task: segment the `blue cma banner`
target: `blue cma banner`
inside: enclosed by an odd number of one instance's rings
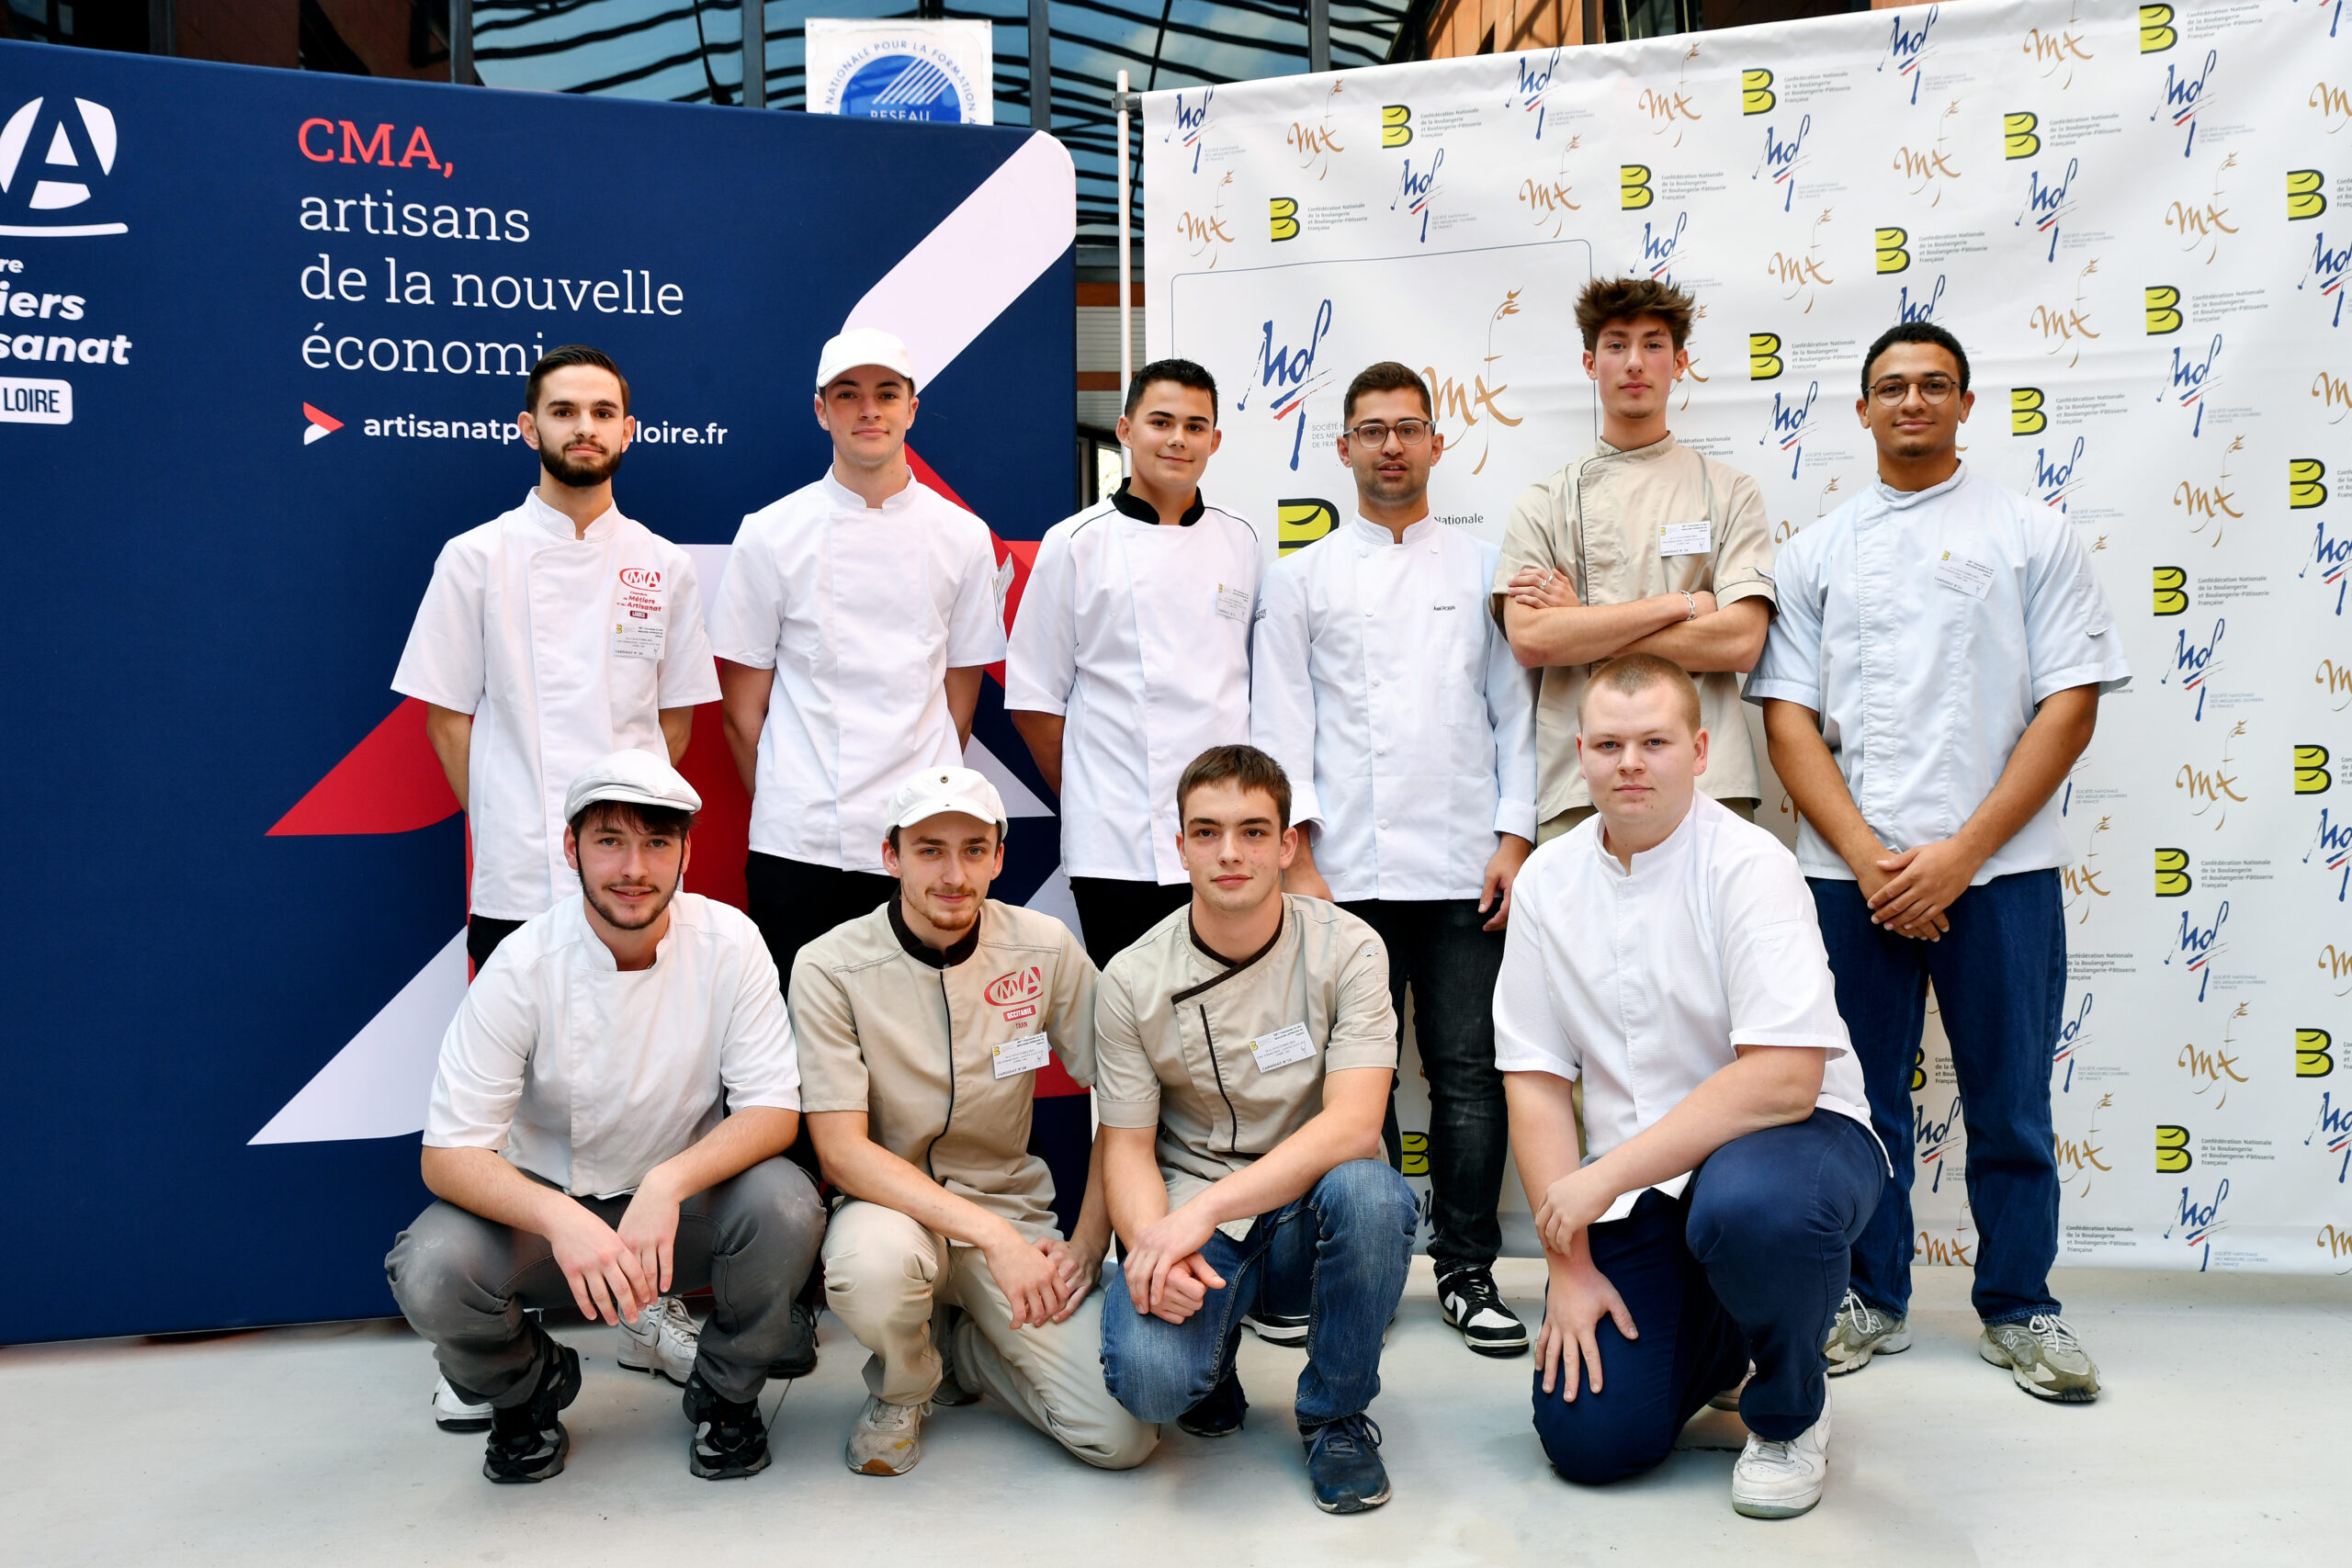
[[[441,543],[518,503],[538,467],[513,429],[528,363],[547,346],[582,341],[610,352],[629,378],[640,433],[616,481],[621,510],[694,551],[707,602],[741,515],[816,479],[831,453],[808,410],[819,346],[846,324],[885,325],[909,340],[922,384],[911,446],[921,471],[992,525],[1008,601],[1016,601],[1036,538],[1071,506],[1073,452],[1072,171],[1061,146],[1035,133],[464,89],[0,43],[0,491],[12,580],[62,592],[11,712],[17,811],[37,819],[7,979],[9,1094],[0,1177],[16,1195],[4,1237],[23,1287],[0,1295],[0,1342],[389,1314],[380,1258],[424,1201],[416,1153],[434,1043],[463,988],[464,823],[390,676]],[[1057,824],[990,682],[972,750],[1019,813],[1000,897],[1051,901]],[[685,768],[707,798],[692,886],[740,902],[745,807],[712,706],[700,712]],[[1040,1100],[1040,1141],[1083,1171],[1084,1103]]]

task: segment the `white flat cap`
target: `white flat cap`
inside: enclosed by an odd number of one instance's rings
[[[577,818],[582,809],[594,803],[617,803],[698,813],[704,804],[699,795],[669,762],[649,752],[624,749],[608,754],[577,774],[567,791],[563,814],[567,822]]]
[[[1001,841],[1008,830],[1007,814],[997,788],[982,774],[973,769],[959,767],[931,767],[910,775],[891,795],[885,828],[907,829],[941,814],[960,813],[997,825]]]
[[[890,370],[904,378],[910,386],[916,381],[910,353],[901,338],[880,329],[867,327],[849,329],[829,340],[820,354],[815,386],[820,391],[846,371],[869,364]]]

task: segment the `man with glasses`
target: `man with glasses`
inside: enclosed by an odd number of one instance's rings
[[[1905,322],[1881,335],[1865,358],[1856,412],[1877,445],[1879,483],[1790,541],[1777,561],[1781,613],[1747,692],[1763,709],[1770,759],[1800,812],[1799,848],[1880,1138],[1891,1151],[1911,1144],[1910,1076],[1932,982],[1951,1049],[1967,1130],[1967,1191],[1979,1239],[1973,1301],[1984,1327],[1978,1352],[2037,1398],[2086,1403],[2098,1393],[2098,1374],[2048,1290],[2060,1209],[2048,1080],[2066,986],[2059,870],[2072,854],[2054,794],[2093,735],[2099,694],[2126,685],[2130,673],[2106,597],[2065,516],[1966,470],[1956,438],[1973,406],[1966,354],[1949,332],[1929,322]],[[1915,1161],[1907,1157],[1852,1252],[1851,1285],[1826,1345],[1833,1376],[1906,1348]]]
[[[1275,565],[1266,577],[1252,647],[1251,738],[1295,782],[1298,850],[1284,879],[1288,891],[1339,901],[1379,933],[1388,951],[1391,1001],[1401,1017],[1408,983],[1416,998],[1416,1036],[1430,1094],[1431,1255],[1442,1314],[1475,1353],[1502,1358],[1526,1352],[1527,1329],[1498,1295],[1491,1271],[1501,1240],[1497,1214],[1506,1156],[1506,1107],[1491,1012],[1514,880],[1534,844],[1536,770],[1532,685],[1482,603],[1495,576],[1498,550],[1430,516],[1429,477],[1444,450],[1425,382],[1406,365],[1385,361],[1360,372],[1346,390],[1338,453],[1356,480],[1356,518]]]
[[[1714,738],[1713,763],[1701,784],[1704,791],[1751,821],[1762,789],[1740,700],[1738,674],[1752,667],[1763,644],[1775,604],[1770,531],[1759,488],[1751,477],[1679,444],[1668,430],[1668,398],[1690,364],[1686,343],[1696,306],[1686,291],[1650,279],[1615,278],[1589,283],[1577,305],[1586,374],[1595,381],[1603,416],[1596,450],[1527,489],[1511,509],[1494,586],[1494,607],[1521,664],[1544,671],[1538,706],[1539,842],[1561,834],[1594,814],[1575,753],[1576,707],[1593,664],[1623,652],[1664,657],[1699,677],[1705,727]]]

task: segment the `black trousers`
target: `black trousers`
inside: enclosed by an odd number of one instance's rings
[[[467,951],[474,973],[478,974],[498,947],[526,922],[469,914],[467,921]]]
[[[1099,970],[1114,956],[1135,942],[1169,914],[1189,903],[1192,892],[1189,883],[1164,886],[1149,882],[1073,876],[1069,881],[1083,929],[1082,936],[1090,957]]]

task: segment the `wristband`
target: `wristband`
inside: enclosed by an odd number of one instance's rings
[[[1698,616],[1699,613],[1696,605],[1695,597],[1690,591],[1681,591],[1690,607],[1685,621],[1695,620]]]

